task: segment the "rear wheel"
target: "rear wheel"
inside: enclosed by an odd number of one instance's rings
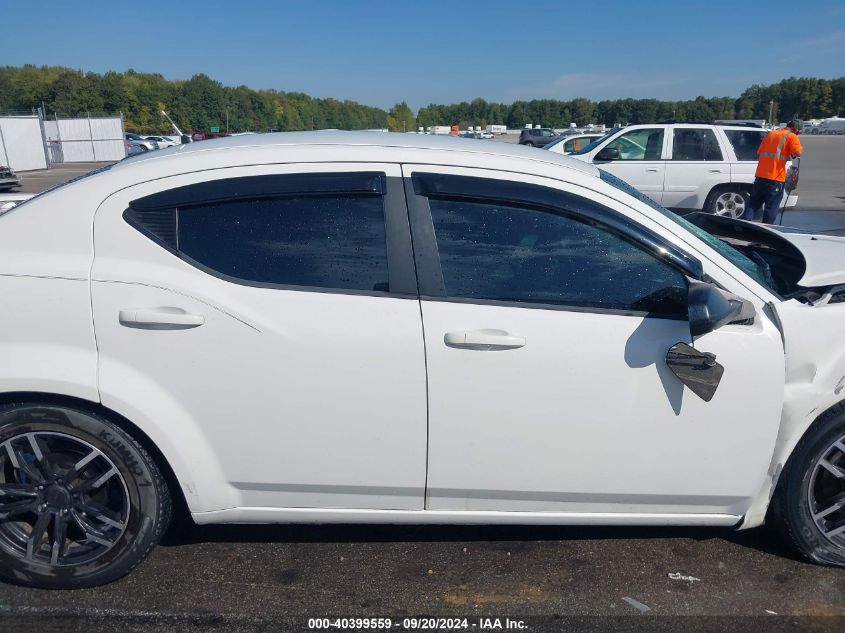
[[[733,188],[721,188],[710,193],[705,203],[704,211],[712,214],[735,218],[741,218],[747,208],[750,194],[743,189]]]
[[[845,567],[845,404],[839,404],[819,419],[795,449],[782,475],[773,503],[773,512],[788,541],[806,558],[818,563]]]
[[[110,582],[128,573],[144,559],[158,541],[170,520],[172,506],[169,491],[150,455],[132,438],[112,423],[90,412],[52,405],[16,404],[0,407],[0,573],[6,580],[30,586],[53,588],[89,587]]]

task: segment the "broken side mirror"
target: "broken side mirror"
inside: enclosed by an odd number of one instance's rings
[[[753,318],[755,311],[752,303],[724,291],[709,283],[694,280],[690,280],[688,295],[688,307],[690,334],[694,338],[715,330],[731,322]]]

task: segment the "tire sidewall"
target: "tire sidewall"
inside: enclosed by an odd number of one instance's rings
[[[732,193],[740,195],[743,199],[745,203],[745,209],[747,210],[750,199],[750,193],[744,189],[727,186],[715,189],[709,194],[704,206],[704,211],[711,214],[716,215],[716,202],[719,197],[726,193]],[[723,217],[731,217],[733,216],[724,215]]]
[[[111,460],[124,480],[130,503],[128,523],[122,535],[111,549],[90,562],[75,566],[53,567],[44,563],[27,561],[14,554],[5,547],[0,546],[0,575],[13,582],[44,587],[81,587],[102,584],[122,576],[134,567],[157,541],[157,527],[162,512],[161,497],[157,484],[160,479],[154,471],[156,467],[138,448],[135,442],[120,429],[106,420],[89,412],[61,406],[28,404],[0,406],[0,445],[11,437],[27,432],[50,432],[63,433],[84,441],[98,449]]]

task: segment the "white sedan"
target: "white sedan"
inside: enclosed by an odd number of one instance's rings
[[[178,143],[172,139],[167,137],[157,136],[148,136],[145,140],[157,142],[158,147],[162,149],[179,145],[181,143]]]
[[[701,216],[688,223],[591,164],[535,149],[423,135],[321,132],[219,139],[130,158],[29,200],[0,217],[0,474],[0,573],[17,583],[43,587],[85,587],[113,581],[138,565],[161,537],[176,508],[185,508],[196,523],[346,522],[758,526],[767,518],[780,524],[802,555],[821,564],[845,564],[845,250],[843,239],[784,233],[728,218]]]

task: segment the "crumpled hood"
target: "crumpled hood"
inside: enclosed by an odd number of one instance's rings
[[[799,233],[791,233],[786,229],[780,229],[777,234],[790,242],[801,251],[806,263],[806,268],[803,276],[797,284],[804,287],[815,287],[845,284],[845,237],[831,236],[819,234]]]

